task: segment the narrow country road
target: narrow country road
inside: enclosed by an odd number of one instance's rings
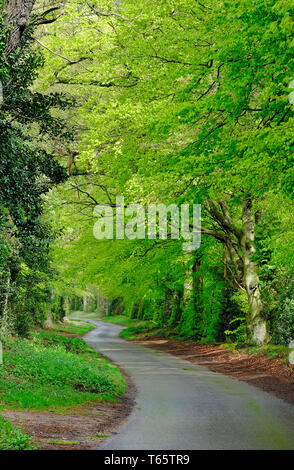
[[[137,344],[125,341],[118,336],[123,327],[98,321],[91,320],[98,328],[86,334],[84,338],[89,345],[121,366],[131,377],[137,389],[136,404],[128,420],[118,431],[105,441],[98,449],[117,450],[139,450],[238,449],[294,449],[294,407],[252,386],[165,353],[151,350]]]

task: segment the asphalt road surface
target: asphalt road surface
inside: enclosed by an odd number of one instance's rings
[[[186,450],[211,449],[294,449],[294,407],[257,388],[165,353],[153,350],[119,338],[119,334],[123,327],[117,325],[91,320],[98,328],[86,334],[84,338],[89,345],[121,366],[131,377],[137,390],[135,406],[127,421],[111,437],[107,438],[99,449],[112,450]]]

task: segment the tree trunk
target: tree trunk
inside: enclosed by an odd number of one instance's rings
[[[109,304],[107,299],[105,298],[103,298],[102,311],[103,314],[104,312],[105,316],[108,312]]]
[[[203,275],[201,267],[201,261],[203,253],[196,251],[194,260],[192,268],[193,278],[193,293],[192,297],[194,313],[195,322],[194,331],[196,339],[200,339],[202,332],[204,315],[203,292],[204,285],[203,284]]]
[[[243,282],[247,293],[250,313],[247,319],[247,333],[249,341],[259,345],[264,344],[268,341],[268,332],[266,320],[262,317],[263,305],[261,299],[259,283],[258,267],[256,263],[252,258],[255,252],[254,241],[255,234],[254,227],[254,222],[252,210],[252,201],[250,196],[243,201],[242,222],[242,234],[240,243],[243,256]]]
[[[242,216],[242,227],[241,231],[234,223],[228,207],[226,201],[223,199],[218,200],[216,205],[212,200],[207,201],[208,210],[210,214],[221,229],[223,233],[209,233],[224,244],[224,274],[225,278],[233,288],[245,290],[247,294],[250,314],[247,317],[247,332],[248,340],[258,344],[265,344],[268,340],[268,332],[266,320],[262,317],[263,307],[261,299],[259,282],[258,267],[256,263],[252,258],[255,252],[254,239],[255,234],[254,231],[255,226],[252,209],[252,197],[249,195],[243,199]]]
[[[195,255],[195,259],[192,267],[193,279],[193,285],[192,283],[193,291],[193,299],[195,311],[196,312],[202,317],[203,311],[203,277],[201,269],[201,259],[203,255],[203,254],[196,251]]]
[[[100,310],[100,302],[101,300],[100,291],[98,290],[96,298],[97,298],[96,305],[96,312],[98,312],[99,314]]]
[[[201,254],[197,251],[191,255],[190,251],[184,255],[188,258],[185,259],[186,271],[184,286],[184,304],[187,305],[191,300],[195,305],[196,311],[197,309],[196,303],[200,302],[198,305],[201,311],[203,306],[202,303],[203,285],[203,281],[201,273],[201,264],[202,252]]]
[[[87,312],[88,310],[88,300],[87,296],[83,296],[83,312]]]
[[[140,299],[138,303],[139,303],[138,314],[138,319],[139,319],[143,320],[144,316],[144,300],[142,299]]]
[[[184,254],[185,276],[183,288],[183,300],[184,306],[186,306],[191,302],[193,295],[193,275],[191,263],[191,253],[189,252]]]
[[[168,325],[168,322],[170,318],[172,310],[173,295],[173,291],[170,288],[166,287],[165,288],[165,293],[164,306],[162,314],[162,324],[164,325]]]
[[[22,35],[28,23],[29,17],[34,5],[36,0],[5,0],[4,4],[3,9],[6,13],[5,20],[5,25],[6,29],[10,28],[5,49],[5,53],[6,57],[7,57],[16,50],[19,45]]]
[[[4,337],[6,336],[9,330],[9,302],[10,288],[11,280],[10,271],[7,278],[6,289],[6,291],[4,296],[4,300],[2,316],[1,323],[1,336]]]

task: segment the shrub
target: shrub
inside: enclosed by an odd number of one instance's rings
[[[24,433],[18,428],[14,427],[0,415],[0,450],[36,450],[37,448],[32,442],[32,437]]]
[[[273,329],[272,343],[277,344],[288,346],[289,342],[294,338],[294,299],[286,298],[281,304],[278,314],[277,320],[274,322]]]

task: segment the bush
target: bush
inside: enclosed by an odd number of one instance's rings
[[[246,326],[245,318],[243,317],[236,317],[230,321],[230,329],[229,329],[224,332],[226,336],[226,340],[229,342],[233,343],[242,344],[246,343],[247,339]]]
[[[294,338],[294,299],[286,298],[282,303],[279,310],[277,319],[274,323],[273,328],[272,343],[277,344],[288,346],[290,341]]]
[[[32,444],[32,437],[24,433],[19,429],[14,427],[0,415],[0,450],[35,450],[38,448]]]
[[[80,338],[65,337],[54,332],[41,331],[35,334],[33,340],[6,338],[4,345],[4,362],[0,369],[0,408],[9,408],[43,410],[70,409],[79,404],[107,399],[113,400],[125,390],[126,384],[120,371],[83,342]]]
[[[143,333],[149,330],[145,328],[147,327],[134,326],[130,326],[122,330],[120,334],[120,337],[125,338],[131,338],[136,335],[140,333]]]

